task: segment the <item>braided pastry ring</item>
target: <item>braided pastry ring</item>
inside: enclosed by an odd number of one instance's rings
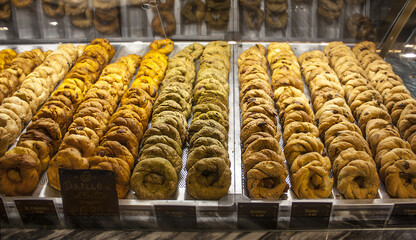
[[[239,0],[240,5],[248,9],[253,10],[259,9],[261,4],[262,0]]]
[[[0,168],[0,192],[1,192],[7,195],[22,195],[22,193],[26,193],[31,192],[35,189],[38,181],[41,170],[41,165],[38,158],[34,158],[36,154],[22,154],[14,153],[10,151],[3,156]]]
[[[199,23],[204,19],[205,15],[205,4],[200,0],[192,0],[194,1],[189,1],[187,2],[182,10],[182,15],[186,18],[187,22],[191,23],[195,23],[195,22]],[[195,9],[195,14],[194,12]]]
[[[175,33],[176,31],[176,22],[175,17],[173,13],[169,11],[163,11],[161,12],[160,13],[160,19],[158,15],[157,15],[153,18],[151,26],[152,26],[153,31],[157,34],[162,36],[167,35],[171,35]],[[163,27],[162,25],[161,20],[162,18],[163,23]],[[166,26],[167,23],[167,28]],[[165,29],[162,28],[164,27]]]
[[[9,3],[6,3],[1,6],[0,7],[0,19],[9,19],[11,15],[11,8]]]
[[[59,1],[56,3],[51,3],[43,1],[42,4],[42,8],[45,14],[48,16],[53,18],[60,17],[64,16],[65,12],[65,5],[63,1]]]
[[[369,18],[362,15],[358,13],[355,14],[354,14],[349,18],[348,19],[347,24],[347,28],[351,36],[357,39],[363,39],[367,38],[370,34],[372,29],[371,22]]]
[[[31,3],[32,5],[33,0],[11,0],[14,6],[18,8],[23,8],[29,6]]]
[[[223,159],[214,157],[212,158],[208,158],[202,159],[198,161],[189,169],[188,174],[186,181],[186,186],[188,194],[197,199],[218,199],[227,194],[229,187],[231,183],[231,172],[229,168]]]
[[[291,175],[292,189],[299,198],[326,198],[330,196],[333,184],[333,179],[329,176],[329,172],[321,166],[316,166],[312,164],[307,164],[299,169],[298,171]]]
[[[251,198],[255,198],[278,199],[287,189],[287,184],[285,180],[288,174],[286,168],[277,162],[273,161],[264,161],[257,164],[251,169],[247,173],[247,183]]]
[[[267,10],[266,11],[266,18],[265,16],[266,23],[268,26],[274,29],[278,29],[283,28],[287,25],[288,19],[288,15],[286,11],[285,11],[281,13],[277,13]],[[278,20],[273,20],[273,16],[279,16]]]
[[[356,160],[351,162],[340,171],[338,178],[337,188],[346,198],[351,199],[372,199],[376,197],[379,185],[379,181],[376,169],[370,162],[363,161],[359,160]]]
[[[412,160],[402,160],[395,162],[395,164],[387,168],[386,173],[385,183],[387,191],[390,195],[394,197],[405,198],[412,198],[416,197],[416,162]]]
[[[165,199],[172,195],[176,189],[177,177],[175,170],[168,160],[161,158],[150,158],[145,160],[140,161],[136,166],[131,177],[131,186],[136,193],[136,196],[140,199]],[[163,182],[158,182],[159,176],[163,177]]]
[[[120,19],[116,18],[111,22],[109,23],[105,23],[105,24],[96,17],[94,17],[93,22],[94,26],[100,33],[109,34],[114,33],[119,27],[119,20]]]
[[[368,154],[362,151],[357,151],[352,148],[350,148],[340,153],[340,154],[334,162],[333,169],[339,169],[339,171],[333,173],[337,178],[337,190],[349,199],[371,199],[376,197],[379,185],[379,179],[374,162]]]
[[[259,8],[257,9],[248,9],[243,11],[243,15],[245,24],[247,24],[247,27],[250,29],[258,29],[262,26],[264,17],[264,11]]]
[[[387,176],[386,172],[388,168],[389,167],[395,164],[395,162],[402,160],[411,159],[415,159],[415,155],[414,154],[410,149],[406,148],[395,148],[386,153],[382,156],[381,156],[379,161],[380,167],[379,171],[380,177],[380,178],[385,180]]]
[[[149,50],[154,50],[159,52],[163,54],[168,54],[173,51],[174,45],[173,41],[169,39],[164,39],[160,40],[156,40],[151,43],[149,47],[151,49]]]
[[[65,4],[64,11],[66,15],[70,16],[74,16],[79,15],[85,12],[87,8],[87,2],[83,2],[81,3],[76,5],[70,4]]]
[[[155,0],[157,1],[157,5],[159,9],[163,11],[172,9],[172,8],[174,4],[174,0],[164,0],[164,4],[162,1],[163,0]]]
[[[93,14],[91,9],[87,8],[84,13],[85,14],[76,15],[72,16],[71,21],[74,26],[80,28],[87,28],[91,26],[92,24]]]
[[[365,51],[363,50],[368,50],[373,53],[377,52],[376,51],[376,47],[375,43],[368,41],[362,41],[364,42],[357,43],[352,49],[353,52],[358,56],[360,52]]]
[[[117,7],[117,1],[115,0],[93,0],[93,4],[94,8],[105,9],[107,10],[113,8]]]
[[[207,11],[205,15],[205,20],[210,27],[218,29],[224,28],[228,23],[229,21],[229,10],[215,10],[217,11],[212,10],[211,11]],[[219,18],[214,18],[214,16],[217,12],[219,14]]]

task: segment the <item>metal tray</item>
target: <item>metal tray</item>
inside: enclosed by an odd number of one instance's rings
[[[199,200],[195,200],[186,193],[186,176],[187,172],[185,168],[187,158],[188,148],[189,147],[185,146],[182,157],[183,163],[183,167],[179,175],[179,182],[178,187],[171,199],[165,200],[139,200],[131,189],[125,199],[120,199],[119,203],[121,219],[128,226],[141,226],[147,228],[157,228],[154,205],[168,205],[195,206],[198,218],[198,225],[211,228],[219,221],[233,223],[232,217],[234,210],[235,183],[236,179],[234,172],[235,167],[234,160],[234,106],[234,83],[233,79],[234,73],[234,66],[232,63],[229,74],[230,93],[229,96],[229,119],[230,123],[228,138],[228,151],[231,162],[230,168],[232,175],[231,184],[227,195],[217,201]],[[36,189],[30,196],[22,197],[7,197],[8,206],[14,208],[13,199],[31,198],[52,199],[55,203],[59,214],[63,216],[61,193],[49,186],[46,171],[41,178]],[[116,52],[111,62],[114,62],[121,57],[131,54],[137,54],[143,56],[149,49],[149,43],[139,42],[129,43],[113,44]],[[26,45],[17,47],[19,52],[28,50],[39,47],[43,50],[55,50],[60,45],[54,44],[46,45]],[[169,56],[172,56],[193,42],[176,42],[174,50]],[[199,61],[197,61],[196,69],[198,71]],[[232,53],[230,61],[234,62]],[[209,42],[201,42],[204,46]],[[222,220],[213,221],[213,218]],[[135,77],[135,75],[130,82],[132,83]]]
[[[279,226],[283,228],[287,228],[290,220],[291,206],[293,202],[332,202],[332,207],[331,218],[329,228],[358,227],[381,227],[385,225],[386,221],[389,217],[395,203],[414,203],[415,199],[399,199],[390,197],[386,190],[384,185],[381,179],[377,197],[374,199],[365,199],[361,200],[345,199],[337,190],[335,184],[330,196],[326,199],[300,199],[290,190],[282,195],[280,200],[275,201],[253,200],[249,198],[247,190],[244,186],[245,180],[242,171],[240,133],[240,114],[238,94],[239,94],[238,77],[238,64],[234,62],[235,73],[234,78],[236,88],[234,89],[235,103],[235,144],[236,177],[241,178],[241,181],[236,181],[238,194],[240,194],[237,198],[237,204],[240,202],[278,202],[280,206],[279,213]],[[294,53],[298,58],[302,53],[314,50],[323,50],[327,43],[290,43]],[[237,45],[234,58],[237,59],[241,53],[257,43],[258,42],[244,42]],[[308,99],[311,99],[311,94],[308,87],[304,82],[304,93]],[[269,42],[262,42],[262,43],[267,49]],[[283,142],[281,138],[280,145],[283,151]],[[287,181],[290,186],[289,176]],[[353,46],[351,43],[346,45]],[[281,129],[280,123],[278,127]],[[241,168],[237,169],[239,165]]]
[[[288,229],[290,224],[292,202],[332,203],[332,210],[330,216],[329,228],[377,228],[386,227],[386,223],[395,204],[400,203],[415,203],[415,199],[400,199],[390,198],[381,182],[377,198],[372,200],[356,200],[344,199],[334,186],[331,196],[326,199],[298,199],[291,190],[286,193],[278,200],[271,201],[250,199],[244,186],[245,180],[242,171],[240,135],[240,121],[238,72],[237,59],[242,52],[258,42],[237,42],[231,41],[231,66],[229,76],[230,91],[229,98],[229,111],[230,126],[228,139],[229,155],[231,162],[232,181],[228,194],[217,201],[194,200],[187,195],[185,187],[186,170],[183,168],[180,174],[180,179],[178,189],[172,198],[167,200],[139,200],[135,197],[134,192],[130,191],[125,199],[119,199],[121,226],[125,228],[143,228],[154,229],[158,228],[155,210],[155,206],[160,205],[187,206],[195,206],[198,229],[235,229],[237,224],[237,208],[239,203],[279,203],[278,224],[278,229]],[[22,226],[14,203],[14,199],[50,199],[54,201],[61,220],[61,224],[64,228],[61,193],[53,189],[47,184],[47,177],[45,172],[32,196],[18,197],[4,197],[13,226]],[[112,62],[123,56],[130,54],[138,54],[142,56],[148,51],[149,42],[137,42],[119,43],[113,44],[116,52]],[[290,43],[296,56],[311,50],[323,50],[327,43]],[[3,48],[13,48],[18,50],[19,52],[39,47],[45,50],[55,50],[59,44],[43,44],[41,45],[14,45],[3,46]],[[175,42],[175,50],[169,55],[171,56],[193,42]],[[185,167],[187,148],[185,148],[182,158]],[[310,98],[309,88],[305,86],[305,95]],[[269,42],[260,42],[267,48]],[[207,41],[200,44],[206,45]],[[282,140],[280,146],[283,147]]]

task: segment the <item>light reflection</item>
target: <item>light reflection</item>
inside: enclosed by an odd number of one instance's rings
[[[408,53],[400,55],[405,58],[416,58],[416,54],[414,53]]]
[[[228,44],[233,45],[238,43],[235,41],[228,41]]]
[[[50,25],[55,26],[59,24],[56,22],[50,22]]]
[[[8,31],[8,28],[6,27],[0,27],[0,31]]]

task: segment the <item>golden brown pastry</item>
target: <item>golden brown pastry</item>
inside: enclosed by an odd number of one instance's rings
[[[351,148],[341,152],[339,156],[335,160],[333,165],[334,175],[337,179],[337,190],[347,198],[354,199],[365,199],[369,198],[372,199],[376,197],[379,185],[378,175],[375,166],[375,164],[371,157],[366,153],[361,151],[357,151]]]
[[[333,184],[333,179],[329,175],[331,167],[331,163],[328,157],[324,157],[320,154],[316,152],[312,152],[298,156],[296,159],[295,159],[290,169],[292,186],[292,189],[299,198],[324,198],[328,197],[331,193]]]
[[[416,183],[415,166],[416,168],[414,158],[409,160],[401,160],[397,161],[391,166],[386,169],[386,173],[385,183],[387,191],[391,196],[402,198],[413,198],[416,196],[415,181]]]
[[[83,151],[83,157],[87,159],[89,169],[102,169],[114,171],[116,178],[116,188],[118,196],[124,196],[130,188],[128,183],[130,178],[131,170],[134,165],[138,150],[138,141],[136,137],[137,132],[130,131],[130,126],[139,132],[133,115],[130,119],[128,114],[122,123],[126,124],[115,125],[120,115],[119,110],[115,113],[114,112],[118,101],[124,98],[127,86],[137,67],[142,60],[140,56],[134,55],[129,55],[118,60],[118,61],[105,67],[99,79],[90,89],[87,93],[77,112],[76,117],[71,127],[82,126],[88,128],[94,126],[83,119],[90,117],[99,123],[94,129],[100,141],[100,146],[96,141],[93,147],[93,152],[87,154]],[[92,109],[98,109],[103,114],[93,113]],[[122,106],[121,111],[126,110]]]
[[[279,112],[279,117],[283,130],[284,153],[288,164],[291,168],[290,177],[293,190],[297,197],[302,198],[325,198],[330,196],[333,183],[333,179],[329,176],[330,170],[330,163],[329,159],[322,156],[324,148],[323,143],[318,139],[319,131],[315,123],[315,116],[309,101],[303,93],[303,83],[301,80],[301,69],[296,57],[291,50],[291,47],[285,43],[270,43],[268,50],[268,61],[273,72],[272,79],[272,83],[277,108]],[[336,79],[333,73],[321,71],[318,71],[322,65],[314,62],[324,56],[318,52],[308,54],[303,54],[299,60],[302,65],[302,73],[304,74],[306,83],[317,91],[328,88],[320,78],[329,77]],[[318,106],[321,99],[314,103]],[[332,97],[327,97],[324,101],[332,99]]]
[[[248,182],[253,184],[248,186],[249,195],[253,198],[279,198],[286,188],[286,184],[285,180],[276,182],[273,179],[276,173],[272,173],[266,170],[261,177],[258,172],[261,168],[285,169],[284,157],[278,143],[280,136],[280,132],[277,126],[276,114],[272,97],[271,87],[267,73],[266,59],[264,55],[266,51],[265,47],[261,45],[255,45],[242,53],[239,58],[239,65],[240,101],[240,107],[242,114],[241,132],[240,136],[243,147],[242,146],[243,155],[242,159],[244,172]],[[263,186],[269,176],[270,178],[268,186]],[[267,140],[266,144],[260,146],[262,140]],[[253,168],[260,168],[256,170]],[[267,164],[269,162],[273,163]]]
[[[16,51],[12,49],[4,49],[0,51],[0,70],[3,70],[10,67],[13,59],[18,55]]]
[[[49,95],[56,85],[65,75],[78,56],[78,52],[83,50],[83,46],[75,48],[72,44],[60,45],[57,50],[49,54],[44,62],[25,78],[19,90],[11,97],[4,99],[2,107],[6,109],[0,111],[4,117],[8,113],[15,117],[11,112],[4,110],[8,109],[16,114],[19,118],[21,123],[15,130],[19,133],[25,124],[29,122],[33,114],[39,106]],[[20,138],[17,146],[8,152],[15,153],[19,148],[23,160],[27,154],[37,160],[37,165],[27,165],[27,171],[33,171],[28,168],[38,169],[38,177],[32,178],[30,184],[24,181],[20,181],[20,186],[10,184],[11,192],[5,194],[22,195],[28,194],[34,190],[39,179],[39,175],[46,169],[50,158],[60,143],[60,139],[62,135],[59,125],[54,121],[49,119],[42,121],[38,121],[38,119],[34,118],[24,134]],[[21,188],[25,185],[25,191],[21,190],[13,192],[13,187]]]
[[[350,81],[354,81],[350,76],[354,69],[358,68],[359,62],[354,58],[354,54],[349,54],[342,50],[344,46],[339,42],[332,42],[325,49],[325,53],[318,51],[313,51],[308,53],[304,53],[300,58],[302,62],[303,75],[310,88],[317,120],[319,124],[319,132],[321,137],[325,142],[329,158],[333,161],[333,166],[332,170],[337,182],[337,188],[343,194],[345,198],[374,198],[371,193],[375,189],[370,189],[370,195],[366,191],[359,188],[367,189],[372,187],[365,187],[361,186],[362,182],[357,183],[354,178],[348,176],[350,170],[360,166],[365,167],[367,172],[373,173],[376,172],[374,163],[370,156],[372,154],[368,145],[362,135],[362,130],[354,124],[355,120],[351,110],[344,98],[344,94],[351,99],[350,105],[355,98],[360,99],[356,97],[360,93]],[[365,161],[360,160],[352,161],[349,163],[351,159],[344,161],[349,151],[360,153]],[[358,78],[363,71],[359,71]],[[349,84],[346,87],[341,84]],[[376,193],[378,188],[378,183],[376,187]],[[344,170],[343,174],[338,174]],[[329,65],[331,63],[333,70]],[[342,179],[338,178],[340,175]]]

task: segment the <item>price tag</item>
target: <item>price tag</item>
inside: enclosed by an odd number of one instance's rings
[[[0,196],[0,223],[3,224],[8,224],[10,223],[9,220],[7,212],[5,206],[4,201],[2,196]]]
[[[55,206],[53,200],[35,199],[22,199],[14,201],[17,209],[21,218],[23,225],[37,225],[48,226],[59,225],[59,220]]]
[[[277,223],[279,204],[277,203],[259,203],[239,202],[238,205],[238,219],[237,223],[239,228],[246,229],[274,229],[277,227]]]
[[[119,219],[119,208],[115,182],[114,172],[105,170],[73,170],[59,169],[63,207],[66,223],[71,226],[76,227],[104,227],[113,226]]]
[[[155,205],[155,211],[159,228],[180,229],[185,229],[183,228],[192,229],[197,229],[196,218],[196,206],[185,206],[163,205]]]
[[[390,225],[403,225],[401,226],[409,225],[413,225],[413,227],[416,223],[416,204],[410,203],[406,204],[395,204],[393,208],[392,212],[388,221],[389,226]]]
[[[292,228],[327,228],[329,223],[330,215],[332,207],[332,203],[328,202],[329,203],[323,202],[319,203],[313,202],[293,202],[292,204],[290,226]]]

